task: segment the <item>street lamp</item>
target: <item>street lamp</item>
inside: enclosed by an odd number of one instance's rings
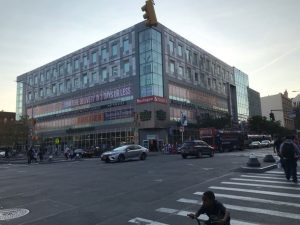
[[[35,93],[34,93],[36,86],[34,86],[30,84],[25,81],[21,80],[15,82],[20,83],[21,83],[31,88],[32,92],[31,90],[32,97],[30,98],[31,104],[31,128],[30,135],[31,139],[30,144],[32,147],[34,140],[33,141],[34,135],[34,115],[33,110],[35,98]],[[26,111],[26,115],[28,115],[27,113],[27,109]]]

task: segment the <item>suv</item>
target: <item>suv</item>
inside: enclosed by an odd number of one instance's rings
[[[194,140],[192,141],[186,141],[181,147],[181,154],[183,159],[187,158],[187,156],[194,156],[199,158],[200,157],[203,155],[207,155],[211,157],[215,156],[214,155],[214,148],[210,146],[205,142],[201,140]]]

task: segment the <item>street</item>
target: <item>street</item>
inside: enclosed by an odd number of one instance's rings
[[[267,153],[272,153],[272,148],[268,149],[248,150],[241,152],[218,153],[212,158],[207,157],[182,159],[180,155],[166,155],[158,154],[150,156],[144,161],[132,161],[121,163],[104,163],[97,159],[86,159],[82,161],[66,162],[51,164],[0,164],[1,185],[0,194],[0,225],[64,225],[68,224],[77,225],[110,225],[133,224],[172,225],[195,224],[197,222],[186,217],[187,212],[195,212],[201,203],[201,194],[208,189],[214,191],[217,198],[230,210],[232,225],[277,225],[287,224],[294,225],[299,224],[300,220],[299,210],[300,206],[300,186],[285,180],[282,170],[276,169],[262,173],[250,173],[236,172],[236,168],[245,165],[251,152],[255,152],[261,161],[263,156]],[[27,214],[18,218],[5,220],[3,210],[8,209],[25,209],[30,210]]]

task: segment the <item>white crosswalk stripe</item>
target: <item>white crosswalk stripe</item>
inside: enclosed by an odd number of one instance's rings
[[[300,190],[300,187],[290,187],[284,186],[272,185],[258,184],[248,183],[232,182],[220,182],[223,184],[230,184],[235,185],[246,186],[261,187],[265,187],[277,189],[296,190]]]
[[[136,224],[140,225],[142,224],[153,225],[169,225],[167,224],[158,222],[142,218],[137,217],[137,218],[132,219],[127,222]]]
[[[219,185],[210,186],[207,188],[214,191],[216,198],[218,198],[230,212],[241,212],[238,214],[232,214],[237,216],[237,218],[231,218],[231,225],[267,225],[266,221],[268,221],[266,218],[272,218],[272,225],[277,222],[274,218],[278,218],[278,224],[282,224],[283,219],[295,220],[296,224],[300,224],[300,214],[298,213],[300,206],[300,187],[291,182],[286,180],[284,173],[285,172],[276,170],[277,171],[271,171],[260,174],[252,173],[242,174],[220,182]],[[178,198],[177,202],[184,205],[178,209],[162,207],[155,210],[157,213],[168,214],[172,217],[175,216],[186,216],[190,212],[186,210],[187,205],[196,205],[200,206],[202,203],[199,197],[194,199],[186,198]],[[163,225],[167,225],[167,224],[139,218],[128,222],[136,221],[135,224]],[[193,193],[198,196],[202,196],[204,192],[202,191],[198,191]],[[198,218],[202,220],[207,220],[208,216],[202,215]],[[255,221],[247,221],[248,219],[255,218]],[[255,215],[263,215],[256,218]],[[168,225],[173,223],[167,221]],[[265,218],[262,222],[260,218]],[[277,210],[283,208],[283,211]],[[251,214],[254,216],[247,216]],[[244,221],[244,215],[246,219]],[[237,220],[241,218],[243,220]]]
[[[158,212],[172,214],[172,215],[185,216],[185,217],[190,213],[194,213],[194,212],[182,210],[173,209],[169,208],[160,208],[156,210]],[[249,223],[245,221],[237,220],[232,219],[230,222],[231,225],[260,225],[256,223]],[[207,220],[208,218],[208,217],[204,215],[200,215],[199,218],[201,220]]]

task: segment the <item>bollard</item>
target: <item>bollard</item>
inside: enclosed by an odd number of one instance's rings
[[[274,155],[269,154],[265,155],[265,156],[263,160],[265,162],[270,162],[271,163],[276,162],[275,158],[272,156]]]
[[[254,154],[250,154],[247,164],[247,166],[252,167],[260,167],[260,163],[257,158]]]

